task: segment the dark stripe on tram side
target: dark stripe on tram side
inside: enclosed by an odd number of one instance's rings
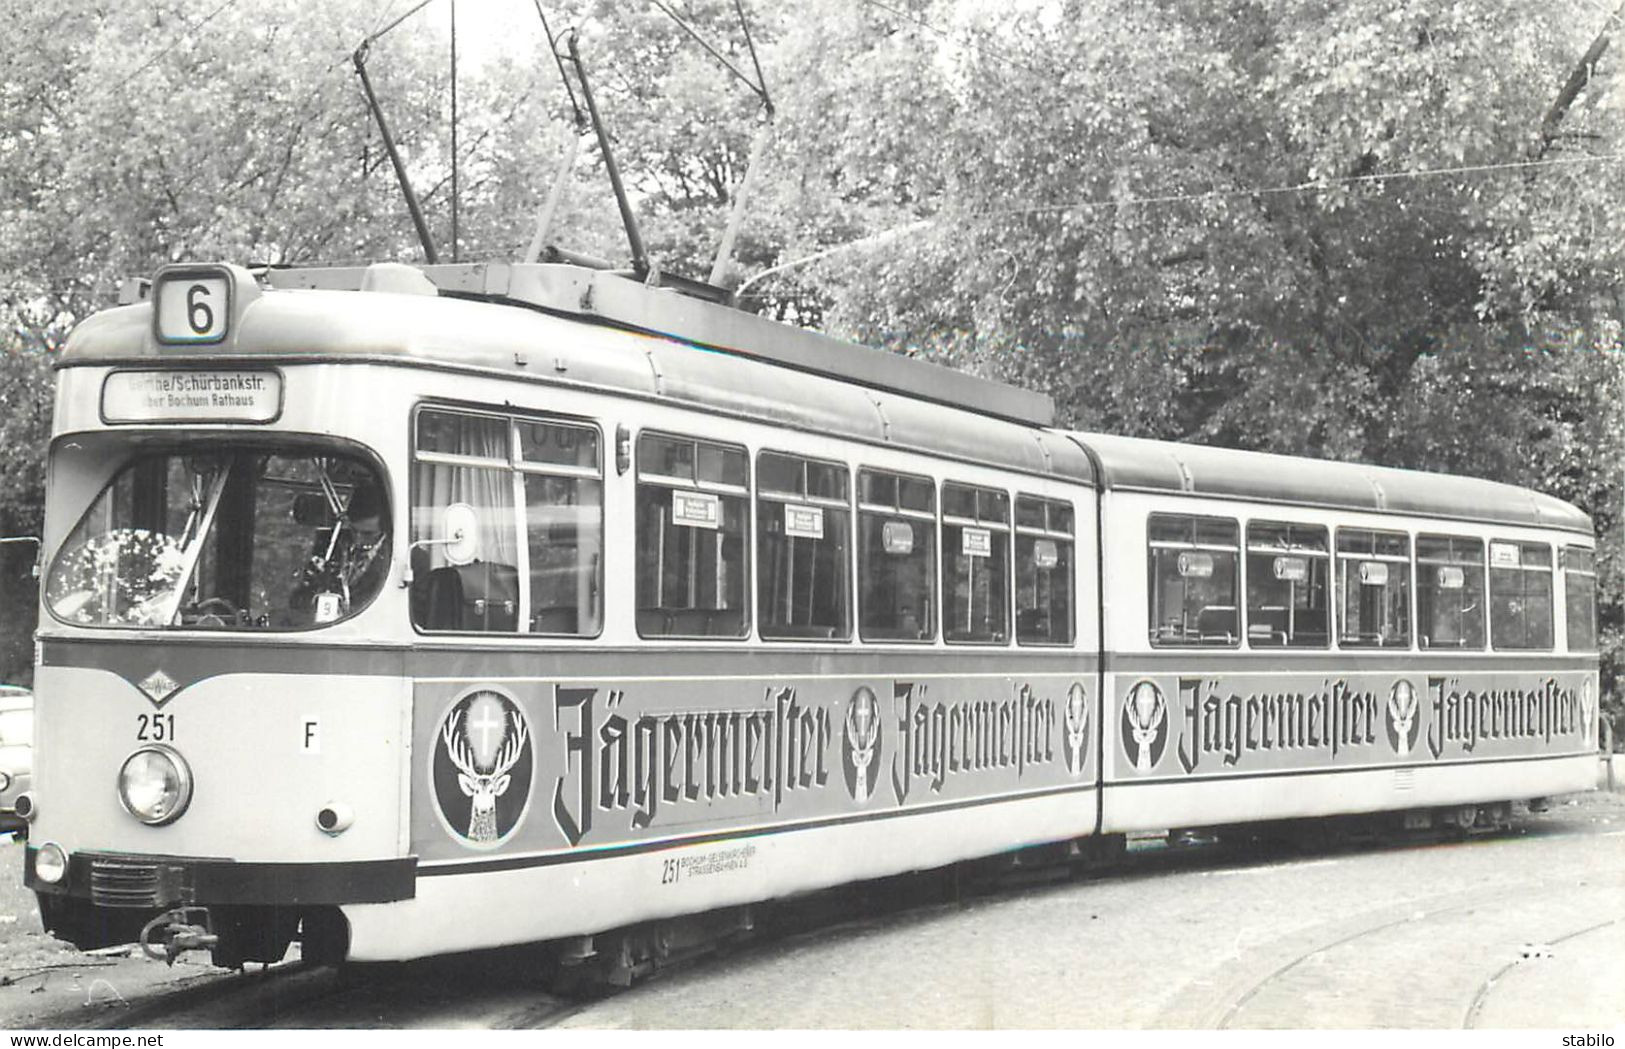
[[[834,659],[850,666],[843,674],[882,673],[912,656],[935,667],[972,664],[1008,666],[1012,675],[1024,672],[1064,673],[1072,669],[1094,669],[1101,657],[1089,650],[1045,648],[937,648],[926,646],[903,649],[846,648],[792,649],[754,642],[748,647],[687,647],[680,642],[646,646],[608,645],[590,642],[568,647],[557,644],[533,647],[383,642],[352,643],[227,639],[147,633],[127,638],[42,638],[41,666],[110,668],[135,661],[151,668],[160,662],[185,660],[218,673],[251,671],[255,673],[401,675],[443,678],[446,656],[481,661],[487,671],[503,666],[502,673],[537,673],[537,665],[615,657],[618,667],[654,660],[674,672],[698,677],[715,670],[718,656],[747,656],[769,666],[826,665]],[[1600,658],[1595,654],[1457,653],[1298,653],[1177,650],[1162,652],[1104,652],[1106,672],[1123,673],[1302,671],[1340,670],[1350,672],[1499,670],[1504,672],[1596,669]]]
[[[1226,651],[1106,652],[1102,657],[1089,650],[1042,648],[856,648],[785,649],[770,645],[687,647],[679,643],[639,646],[586,643],[576,646],[500,646],[382,642],[349,643],[181,636],[144,631],[130,638],[42,638],[41,666],[107,669],[140,680],[160,667],[175,676],[184,662],[191,682],[229,673],[278,673],[299,675],[394,676],[421,678],[529,676],[533,677],[704,676],[717,673],[719,658],[737,657],[743,662],[736,676],[795,674],[801,676],[890,676],[925,673],[1059,674],[1088,672],[1161,674],[1290,673],[1418,673],[1596,671],[1600,662],[1596,654],[1455,653],[1247,652]],[[615,673],[583,672],[582,663],[601,663],[607,656],[614,659]]]
[[[1549,755],[1529,755],[1479,759],[1458,759],[1331,768],[1263,770],[1253,772],[1226,774],[1201,774],[1109,780],[1103,782],[1103,789],[1156,785],[1209,785],[1234,780],[1338,775],[1422,769],[1474,768],[1483,766],[1558,761],[1594,756],[1594,751],[1584,750],[1565,754]]]
[[[712,831],[653,841],[580,848],[575,851],[455,862],[431,865],[420,863],[416,872],[418,877],[493,872],[560,865],[643,854],[692,845],[716,843],[894,819],[1032,800],[1061,795],[1098,791],[1098,782],[1088,782],[1012,795],[1004,795],[918,806],[899,810],[855,814],[729,831]]]
[[[747,647],[675,647],[665,642],[643,646],[611,646],[588,641],[578,645],[537,647],[378,643],[346,644],[182,637],[144,633],[139,638],[42,639],[41,666],[106,669],[138,681],[159,668],[192,682],[229,673],[414,677],[418,678],[543,677],[597,678],[664,676],[701,678],[718,673],[718,659],[738,659],[738,668],[728,667],[730,676],[891,676],[896,674],[987,673],[1015,677],[1031,673],[1058,674],[1095,671],[1098,661],[1094,654],[1073,649],[1033,648],[944,649],[917,646],[902,651],[852,647],[841,649],[786,649],[754,643]],[[613,672],[604,671],[605,660],[612,661]]]
[[[40,666],[50,668],[76,668],[102,670],[121,677],[145,695],[142,683],[161,671],[172,685],[163,696],[148,696],[159,706],[200,682],[219,677],[244,674],[403,678],[408,650],[403,645],[355,644],[203,638],[144,632],[129,638],[52,638],[40,640]]]

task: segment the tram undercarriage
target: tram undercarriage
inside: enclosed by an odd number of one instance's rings
[[[99,906],[89,900],[38,893],[42,920],[46,931],[84,951],[138,943],[146,956],[172,964],[181,954],[194,950],[207,950],[216,966],[238,969],[251,962],[269,964],[284,960],[292,943],[300,942],[302,958],[317,965],[342,963],[348,951],[348,926],[338,906],[294,907],[259,905],[178,906],[163,911]]]

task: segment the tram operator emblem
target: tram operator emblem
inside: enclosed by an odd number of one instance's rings
[[[1582,682],[1579,692],[1580,728],[1582,739],[1588,741],[1594,737],[1590,735],[1596,731],[1595,715],[1596,711],[1593,679],[1588,677]]]
[[[489,689],[476,689],[454,703],[441,722],[433,752],[431,778],[436,803],[448,829],[467,844],[479,848],[492,848],[508,839],[520,823],[528,804],[533,776],[533,750],[525,715],[510,697]]]
[[[871,775],[880,741],[880,715],[878,702],[873,691],[868,686],[860,686],[853,694],[848,706],[843,734],[845,744],[843,754],[848,788],[854,800],[860,803],[868,801],[873,789],[873,779]]]
[[[1064,716],[1067,743],[1066,756],[1069,771],[1075,776],[1084,770],[1085,754],[1089,736],[1089,713],[1086,693],[1081,683],[1075,682],[1069,687]]]
[[[1161,760],[1167,737],[1167,707],[1165,699],[1159,688],[1151,680],[1140,680],[1128,691],[1123,707],[1123,737],[1125,752],[1134,762],[1135,771],[1142,773],[1150,773]]]
[[[1402,678],[1393,685],[1387,704],[1389,741],[1396,755],[1409,755],[1420,735],[1419,704],[1415,689],[1408,680]]]
[[[180,684],[160,667],[137,685],[154,705],[160,707],[180,689]]]

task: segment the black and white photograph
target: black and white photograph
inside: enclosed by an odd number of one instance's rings
[[[234,1030],[441,1044],[472,1029],[576,1042],[743,1032],[1091,1032],[1114,1042],[1375,1037],[1607,1049],[1625,1034],[1625,10],[1622,0],[800,0],[0,0],[0,925],[0,1030],[13,1046],[189,1046]]]

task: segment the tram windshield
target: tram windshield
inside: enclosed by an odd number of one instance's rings
[[[356,457],[306,448],[271,449],[259,447],[198,451],[194,448],[143,453],[123,466],[99,494],[54,559],[46,583],[46,602],[62,621],[88,626],[289,631],[342,620],[369,603],[387,578],[390,561],[389,516],[382,482],[372,467]]]

